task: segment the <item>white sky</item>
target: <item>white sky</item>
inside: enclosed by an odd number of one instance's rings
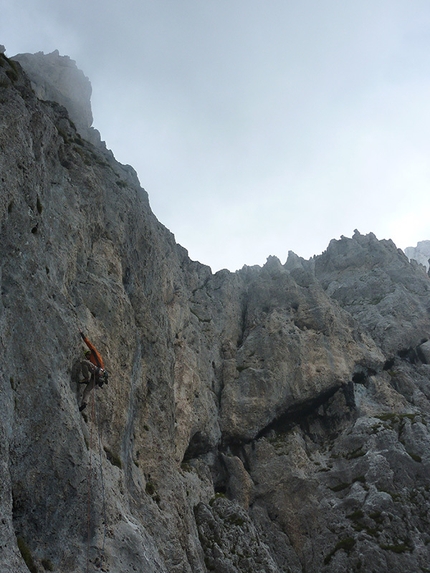
[[[380,238],[391,238],[401,249],[430,238],[430,2],[426,0],[89,0],[0,0],[0,43],[6,45],[6,54],[59,50],[61,55],[69,55],[92,81],[94,124],[118,160],[134,166],[158,219],[171,230],[193,259],[209,265],[215,270],[264,263],[268,255],[277,255],[284,263],[289,249],[306,258],[322,252],[332,238],[373,231]]]

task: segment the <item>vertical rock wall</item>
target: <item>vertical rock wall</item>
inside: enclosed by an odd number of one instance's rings
[[[38,99],[19,65],[0,54],[0,406],[0,571],[24,571],[198,572],[424,571],[428,563],[430,492],[429,380],[430,280],[421,267],[412,264],[391,242],[360,235],[331,242],[326,252],[308,262],[291,253],[285,266],[271,256],[265,266],[212,274],[209,267],[193,261],[154,215],[133,170],[116,162],[110,152],[83,139],[63,106]],[[83,329],[103,355],[111,377],[108,385],[94,391],[86,411],[79,413],[78,365],[83,353],[79,331]]]

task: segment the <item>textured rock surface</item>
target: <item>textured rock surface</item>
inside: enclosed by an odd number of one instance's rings
[[[46,55],[42,52],[34,54],[25,53],[14,56],[13,60],[18,61],[21,65],[30,79],[34,92],[39,99],[47,101],[54,101],[66,107],[70,117],[81,135],[94,143],[99,142],[99,133],[91,127],[93,120],[91,105],[91,96],[92,90],[90,81],[76,65],[75,61],[66,56],[60,56],[58,50]]]
[[[430,248],[430,241],[428,240],[426,241],[422,241],[418,242],[416,247],[408,247],[405,249],[405,253],[408,258],[416,260],[419,263],[425,266],[427,270],[429,270]]]
[[[192,260],[154,215],[133,170],[116,162],[110,152],[81,138],[63,106],[37,98],[19,65],[0,54],[0,430],[0,570],[19,572],[137,571],[174,573],[237,572],[420,572],[428,570],[430,502],[430,280],[422,266],[413,263],[390,241],[379,241],[372,234],[333,241],[321,256],[305,261],[291,252],[285,265],[270,256],[265,266],[212,274],[210,268]],[[76,366],[82,354],[79,329],[83,329],[101,351],[111,374],[109,384],[93,393],[94,402],[80,414]]]

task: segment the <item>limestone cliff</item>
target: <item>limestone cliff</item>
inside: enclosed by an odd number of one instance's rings
[[[67,56],[60,56],[58,50],[48,54],[41,52],[34,54],[25,53],[14,56],[13,60],[21,64],[31,82],[31,86],[38,98],[45,101],[54,101],[66,107],[69,115],[80,135],[95,144],[100,142],[99,132],[92,127],[93,119],[90,99],[92,91],[91,83],[81,70],[76,66],[76,62]]]
[[[422,266],[412,262],[390,241],[378,241],[373,234],[332,241],[325,253],[308,261],[290,253],[285,266],[272,256],[263,267],[245,267],[236,273],[218,272],[192,260],[155,216],[132,168],[119,164],[108,150],[81,137],[64,106],[37,97],[19,64],[0,54],[0,436],[0,571],[73,573],[91,571],[163,573],[322,572],[368,571],[397,573],[427,571],[429,562],[430,476],[430,280]],[[83,353],[79,331],[83,329],[102,353],[111,376],[108,385],[94,391],[88,408],[79,413],[78,365]]]
[[[425,240],[427,241],[422,241],[418,242],[416,247],[406,247],[405,252],[409,259],[414,259],[419,263],[425,266],[427,270],[429,270],[430,248],[430,240]]]

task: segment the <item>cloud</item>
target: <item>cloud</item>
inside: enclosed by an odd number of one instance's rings
[[[352,234],[355,228],[397,241],[401,248],[430,237],[430,230],[422,213],[428,206],[429,106],[430,4],[419,0],[382,0],[351,2],[305,0],[299,4],[282,0],[216,0],[155,0],[58,3],[50,0],[2,0],[1,39],[9,53],[58,49],[74,58],[92,82],[94,124],[120,161],[134,165],[149,195],[154,212],[194,257],[216,269],[264,262],[271,253],[285,260],[288,249],[307,257],[322,251],[333,237]]]

